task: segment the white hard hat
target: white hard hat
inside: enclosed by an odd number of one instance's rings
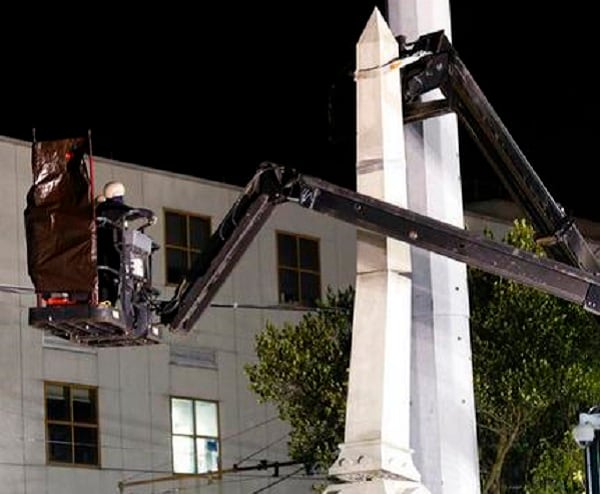
[[[120,182],[115,181],[111,181],[106,184],[103,191],[104,195],[107,199],[123,196],[125,195],[125,189],[124,185]]]

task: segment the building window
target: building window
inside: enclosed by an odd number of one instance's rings
[[[99,465],[99,440],[97,402],[97,388],[76,385],[53,383],[45,383],[46,440],[48,463],[79,465]]]
[[[165,220],[166,278],[167,284],[178,284],[191,267],[207,244],[210,234],[210,222],[209,218],[173,211],[165,211]]]
[[[220,446],[218,424],[218,406],[216,402],[183,398],[171,398],[172,443],[173,463],[173,473],[192,473],[196,474],[219,471]]]
[[[320,257],[318,240],[287,233],[277,233],[279,302],[285,304],[298,304],[306,306],[314,306],[321,295]]]

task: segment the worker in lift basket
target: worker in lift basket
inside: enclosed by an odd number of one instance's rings
[[[122,233],[119,222],[125,214],[134,209],[124,203],[125,187],[120,181],[110,181],[104,186],[103,193],[105,200],[97,203],[96,209],[97,227],[97,254],[99,297],[100,305],[115,306],[119,295],[119,287],[121,258],[120,247]]]

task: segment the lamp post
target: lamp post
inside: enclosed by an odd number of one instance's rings
[[[587,494],[600,494],[600,407],[596,406],[591,409],[588,413],[581,413],[579,416],[579,424],[573,429],[572,434],[577,443],[584,451],[586,491]]]

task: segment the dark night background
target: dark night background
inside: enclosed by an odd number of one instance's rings
[[[271,160],[350,188],[355,187],[354,84],[355,44],[375,5],[386,15],[386,2],[330,0],[323,2],[308,1],[283,7],[281,3],[260,2],[214,6],[161,9],[144,6],[144,12],[110,8],[65,16],[38,11],[21,36],[4,39],[5,69],[0,83],[3,95],[0,116],[0,135],[30,140],[35,126],[38,139],[72,137],[92,130],[93,154],[244,186],[262,161]],[[543,10],[524,10],[522,1],[508,0],[504,3],[451,1],[454,47],[555,199],[576,216],[599,219],[595,181],[596,154],[592,96],[595,88],[592,18],[580,8],[569,10],[564,6],[545,6]],[[461,129],[461,161],[465,201],[503,195],[488,164]],[[485,184],[476,195],[473,183]]]

